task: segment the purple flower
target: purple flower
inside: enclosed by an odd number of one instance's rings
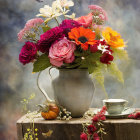
[[[22,64],[26,65],[25,64],[29,63],[35,59],[37,54],[37,45],[31,42],[26,42],[24,46],[23,46],[19,55],[19,60]]]
[[[63,20],[63,21],[60,25],[59,27],[63,29],[63,33],[64,33],[67,38],[68,36],[68,31],[69,33],[71,29],[75,27],[79,27],[82,25],[76,21],[75,21],[71,19],[67,19]]]
[[[40,40],[38,42],[38,50],[42,52],[42,53],[49,52],[49,49],[52,44],[56,41],[58,41],[58,40],[63,38],[64,36],[63,29],[59,27],[54,27],[56,28],[53,28],[44,33],[40,36]]]

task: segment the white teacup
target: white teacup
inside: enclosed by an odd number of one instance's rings
[[[103,101],[103,106],[104,104],[107,108],[107,112],[110,114],[121,114],[125,108],[127,103],[129,102],[123,99],[106,99],[104,100]]]

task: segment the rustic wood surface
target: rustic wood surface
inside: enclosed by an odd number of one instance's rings
[[[32,126],[32,123],[34,119],[34,128],[36,128],[38,129],[37,134],[38,140],[80,140],[80,134],[82,131],[82,123],[85,123],[90,121],[90,120],[82,118],[73,118],[73,119],[69,121],[53,120],[48,121],[43,119],[40,115],[33,119],[32,116],[31,114],[27,114],[17,121],[17,130],[18,138],[19,140],[23,140],[24,134],[28,131],[26,130]],[[103,140],[140,140],[140,120],[126,119],[106,119],[108,120],[104,121],[104,127],[107,133],[107,135],[104,135]],[[50,137],[43,136],[42,133],[45,133],[49,131],[50,130],[54,131]]]

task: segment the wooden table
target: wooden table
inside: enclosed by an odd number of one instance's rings
[[[82,123],[85,123],[90,121],[90,120],[82,118],[73,118],[72,120],[68,121],[54,120],[48,121],[44,120],[40,115],[35,116],[38,118],[33,118],[31,114],[27,114],[17,121],[17,130],[18,138],[19,140],[23,140],[23,138],[27,132],[30,133],[32,129],[33,130],[34,130],[33,134],[36,138],[32,139],[35,140],[80,140],[80,134],[82,131]],[[140,140],[140,120],[126,119],[106,119],[108,120],[104,121],[104,127],[107,133],[107,135],[104,135],[103,139],[106,140]],[[51,136],[50,137],[46,136],[48,135],[48,131],[51,130],[53,131]],[[35,121],[34,122],[34,123],[31,122]],[[28,129],[31,128],[30,130]]]

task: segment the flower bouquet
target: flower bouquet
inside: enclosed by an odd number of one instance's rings
[[[25,26],[18,34],[18,40],[26,44],[23,46],[19,55],[19,61],[24,65],[29,63],[33,63],[33,72],[39,72],[44,70],[49,67],[54,67],[60,69],[58,70],[65,69],[69,70],[82,69],[88,69],[89,74],[91,74],[101,85],[104,89],[104,73],[108,71],[111,74],[116,77],[119,81],[123,83],[123,76],[121,72],[118,68],[115,60],[127,60],[128,56],[126,50],[125,51],[126,44],[119,33],[114,30],[110,27],[104,25],[108,18],[106,12],[100,7],[96,5],[88,5],[89,11],[87,15],[75,18],[75,12],[69,15],[70,9],[68,8],[75,5],[71,0],[57,0],[52,3],[52,6],[46,5],[42,8],[39,9],[40,13],[36,16],[41,18],[35,18],[28,21]]]

